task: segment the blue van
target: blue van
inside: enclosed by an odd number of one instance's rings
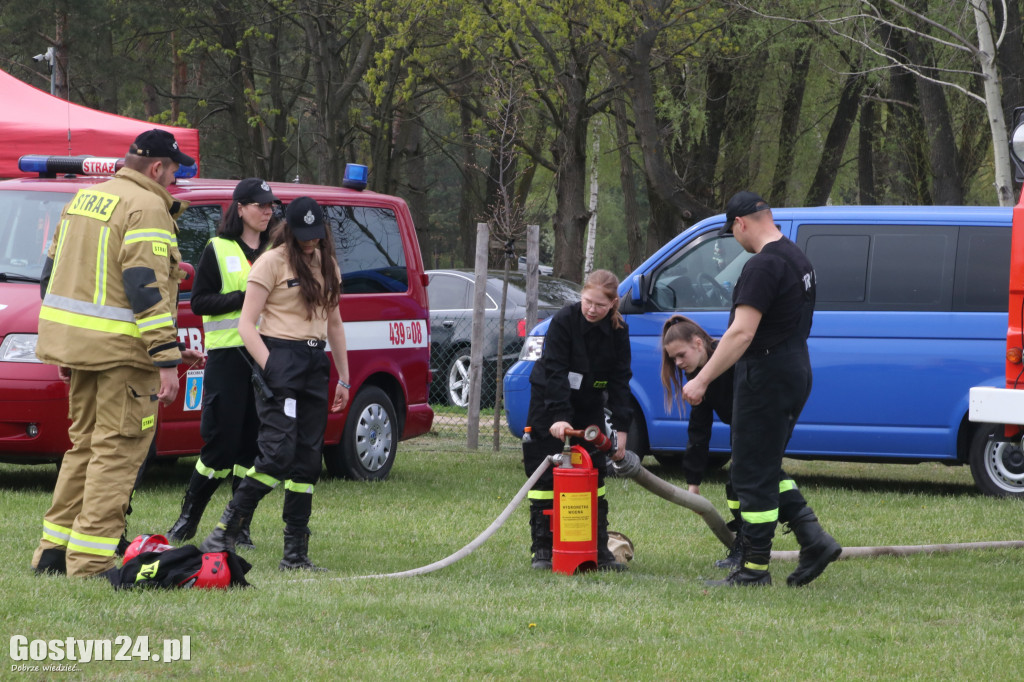
[[[786,453],[791,458],[873,462],[970,464],[978,488],[989,494],[1024,496],[1024,478],[1002,475],[1000,463],[985,461],[994,426],[968,421],[969,389],[973,386],[1004,386],[1012,208],[990,207],[829,207],[772,209],[779,229],[805,252],[815,266],[818,286],[817,303],[809,344],[815,384]],[[669,315],[687,314],[718,339],[727,328],[733,284],[749,256],[731,236],[718,236],[724,214],[699,222],[673,239],[623,280],[619,290],[621,310],[630,327],[636,420],[630,431],[630,449],[665,462],[681,455],[687,444],[686,411],[666,409],[660,378],[660,331]],[[533,329],[518,361],[506,375],[504,387],[509,428],[515,435],[522,434],[529,401],[529,373],[541,350],[546,322]],[[714,423],[711,452],[729,453],[728,426]]]

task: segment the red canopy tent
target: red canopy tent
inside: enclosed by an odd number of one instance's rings
[[[174,135],[182,151],[199,161],[199,144],[198,131],[194,129],[161,125],[95,110],[54,97],[0,70],[0,139],[0,178],[24,177],[35,174],[18,171],[18,158],[25,154],[84,155],[104,157],[123,157],[136,136],[142,132],[155,128],[166,130]]]

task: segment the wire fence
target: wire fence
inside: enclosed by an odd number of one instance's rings
[[[431,365],[433,379],[430,390],[430,401],[434,412],[433,431],[441,436],[466,438],[468,429],[468,411],[471,385],[470,380],[471,347],[469,343],[472,321],[471,316],[456,318],[449,315],[443,320],[431,320]],[[484,319],[484,348],[481,375],[479,441],[481,449],[488,446],[493,442],[495,408],[502,383],[499,377],[499,355],[497,351],[502,324],[498,317]],[[524,338],[515,320],[505,322],[504,336],[501,340],[504,350],[500,357],[500,370],[502,378],[517,360]],[[503,401],[498,424],[499,440],[500,445],[518,444],[519,439],[508,430]]]

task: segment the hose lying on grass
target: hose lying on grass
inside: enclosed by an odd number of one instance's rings
[[[627,450],[623,459],[611,465],[616,476],[635,480],[640,486],[670,502],[677,504],[697,513],[726,547],[731,547],[735,534],[727,528],[726,523],[713,505],[705,497],[691,493],[661,479],[643,467],[638,456]],[[907,556],[913,554],[947,552],[973,549],[1024,548],[1024,541],[991,541],[985,542],[900,546],[844,547],[839,559],[872,556]],[[797,561],[799,554],[798,550],[788,551],[771,551],[772,560]]]
[[[643,467],[638,456],[627,449],[624,459],[611,463],[616,477],[633,479],[642,487],[664,499],[697,513],[726,548],[731,546],[735,536],[711,502],[702,496],[691,493],[661,479]],[[449,566],[466,557],[490,538],[507,520],[526,497],[530,489],[549,467],[560,461],[560,455],[556,454],[546,458],[508,504],[499,516],[481,533],[463,548],[443,559],[422,567],[394,573],[327,578],[334,581],[375,578],[401,578],[427,574]],[[839,559],[870,556],[906,556],[914,554],[948,552],[972,549],[1024,548],[1024,541],[993,541],[983,542],[901,546],[844,547]],[[797,561],[800,552],[795,551],[772,551],[771,559],[783,561]],[[320,581],[324,578],[307,578],[288,582],[303,582]]]
[[[345,580],[375,578],[399,578],[416,576],[436,571],[451,565],[472,553],[495,533],[507,520],[526,497],[532,487],[548,468],[554,463],[560,461],[560,453],[545,458],[532,475],[521,488],[502,512],[487,528],[463,548],[443,559],[422,567],[394,573],[332,578],[332,580]],[[321,580],[312,578],[291,582],[307,582]]]

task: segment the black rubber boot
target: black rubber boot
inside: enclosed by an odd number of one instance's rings
[[[214,529],[204,540],[198,548],[204,553],[221,552],[235,552],[236,545],[242,524],[246,517],[239,509],[234,506],[234,499],[228,505]]]
[[[830,563],[838,559],[842,551],[841,545],[821,527],[816,516],[810,507],[805,507],[788,522],[800,546],[799,558],[797,568],[787,577],[787,584],[793,588],[808,584],[820,575]]]
[[[531,568],[537,570],[552,570],[552,546],[553,538],[551,528],[551,517],[543,512],[552,509],[552,502],[544,500],[531,500],[530,515],[531,539]]]
[[[33,569],[38,575],[47,574],[64,575],[67,573],[66,564],[66,548],[49,548],[42,551],[38,563]]]
[[[725,569],[732,571],[741,567],[743,562],[743,545],[742,522],[736,519],[726,524],[729,529],[734,531],[735,536],[733,543],[727,551],[726,558],[714,561],[714,568]]]
[[[308,557],[308,540],[310,533],[308,527],[286,526],[284,530],[284,555],[279,565],[280,570],[305,570],[317,572],[323,572],[328,570],[315,565]]]
[[[616,571],[621,572],[629,570],[625,563],[618,562],[608,546],[608,523],[607,519],[608,509],[608,503],[604,497],[599,497],[597,503],[597,557],[598,571]]]
[[[255,549],[255,545],[251,538],[250,527],[251,516],[244,519],[238,538],[236,545],[241,548],[250,549]],[[232,490],[234,495],[237,490],[244,477],[234,476],[232,480]]]
[[[169,541],[179,543],[187,541],[194,537],[203,514],[213,494],[219,486],[222,480],[218,478],[207,478],[194,469],[184,495],[180,515],[167,533]]]

